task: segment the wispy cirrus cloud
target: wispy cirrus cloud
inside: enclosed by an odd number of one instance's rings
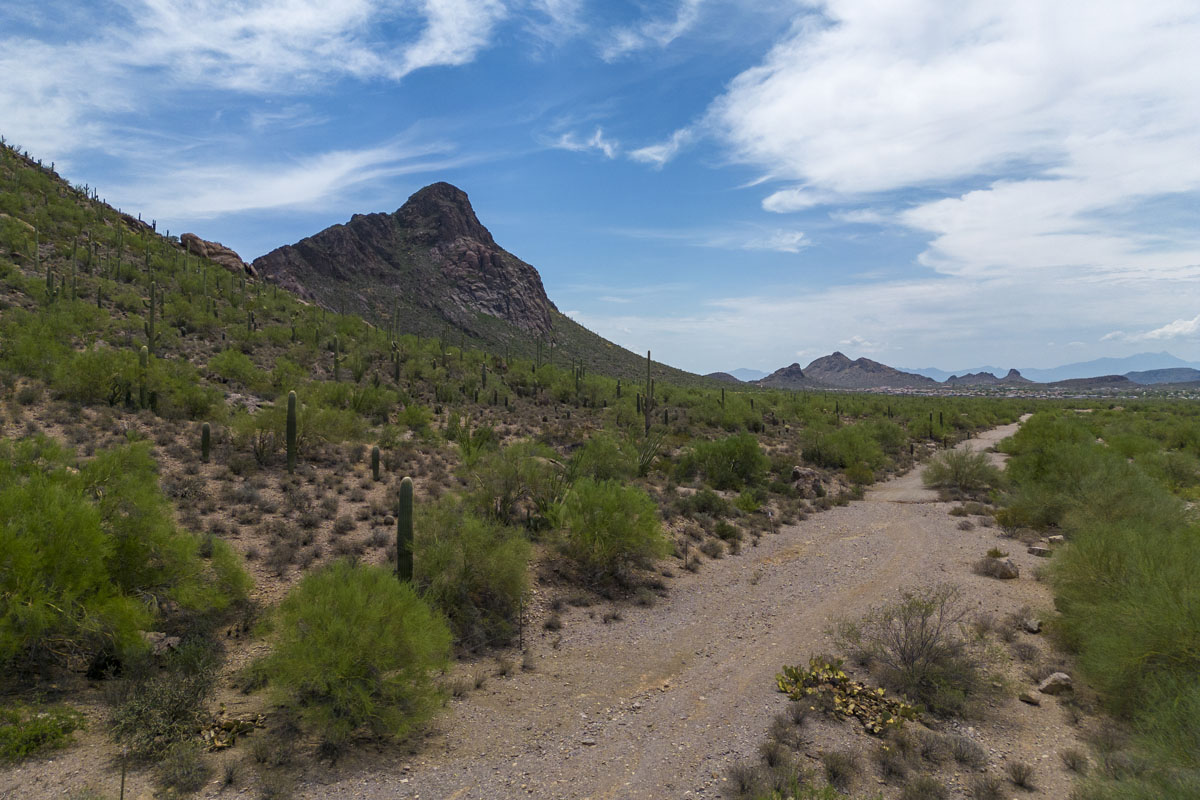
[[[631,228],[615,229],[615,233],[633,238],[680,242],[690,246],[734,250],[762,250],[796,254],[812,244],[803,231],[783,228],[772,228],[748,224],[719,230],[711,228],[695,229],[653,229]]]
[[[550,144],[553,148],[577,152],[597,151],[609,159],[615,158],[619,151],[619,142],[605,136],[602,127],[597,126],[588,138],[583,139],[573,132],[565,132]]]
[[[334,205],[348,192],[360,186],[394,176],[440,170],[462,164],[467,159],[454,155],[449,145],[419,145],[396,143],[364,149],[328,151],[293,160],[209,162],[165,169],[165,174],[157,172],[146,180],[116,187],[117,193],[166,218],[207,219],[241,212],[283,208],[316,208]]]
[[[615,61],[644,49],[666,47],[692,28],[700,18],[700,10],[704,0],[681,0],[676,8],[673,16],[650,18],[632,26],[621,26],[610,31],[606,43],[601,47],[600,55],[606,61]]]
[[[667,139],[662,142],[636,149],[630,152],[629,156],[632,160],[648,164],[660,169],[696,138],[696,130],[689,126],[677,130]]]
[[[116,115],[146,112],[163,104],[182,89],[234,91],[248,95],[297,95],[341,78],[397,80],[426,67],[465,64],[489,44],[491,31],[507,12],[499,0],[347,0],[334,4],[313,0],[193,0],[184,4],[165,0],[117,0],[107,6],[92,8],[58,0],[18,2],[3,12],[8,21],[32,20],[39,24],[27,31],[0,35],[0,69],[7,77],[0,85],[0,115],[8,138],[38,143],[39,150],[62,158],[80,148],[104,148],[109,140],[118,139]],[[68,36],[46,23],[55,16],[73,21]]]

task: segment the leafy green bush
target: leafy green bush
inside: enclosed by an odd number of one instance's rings
[[[689,477],[697,472],[702,473],[709,484],[717,490],[736,489],[761,484],[766,476],[769,460],[761,450],[756,438],[750,434],[741,434],[717,440],[699,442],[681,457],[676,469],[680,477]]]
[[[521,518],[522,507],[528,516],[531,505],[543,518],[560,501],[573,479],[571,474],[552,449],[537,442],[524,441],[514,443],[498,450],[484,452],[465,472],[471,485],[470,495],[471,503],[477,512],[505,524],[528,521]]]
[[[585,477],[574,484],[557,510],[556,521],[562,532],[561,549],[589,579],[603,579],[621,578],[631,566],[647,564],[656,558],[664,557],[669,551],[669,544],[662,532],[655,502],[643,491],[634,487],[626,487],[614,481],[596,481]]]
[[[389,568],[357,565],[341,559],[305,576],[278,606],[276,642],[267,666],[280,702],[294,709],[324,741],[338,746],[363,728],[380,737],[403,738],[432,716],[440,704],[440,696],[430,673],[447,666],[452,636],[443,618],[425,603],[411,584],[398,581]]]
[[[922,479],[926,486],[956,490],[966,493],[976,493],[985,491],[999,484],[1001,476],[999,470],[991,464],[986,453],[962,449],[945,450],[933,458],[926,467],[922,475]]]
[[[802,437],[802,456],[806,462],[827,468],[844,469],[859,463],[873,469],[883,467],[886,462],[882,447],[873,434],[878,431],[867,423],[842,426],[830,432],[823,432],[819,429],[806,430]]]
[[[446,615],[459,643],[468,647],[506,645],[515,633],[521,601],[528,585],[527,568],[531,546],[521,532],[488,519],[481,518],[464,509],[458,501],[447,499],[436,504],[420,507],[415,528],[415,581],[422,589],[425,598]]]
[[[0,760],[17,761],[40,752],[61,747],[69,743],[72,733],[84,726],[84,716],[70,707],[59,705],[44,707],[34,707],[18,704],[0,709]]]
[[[189,614],[216,615],[247,596],[251,581],[226,543],[215,539],[209,558],[201,557],[201,538],[177,528],[157,482],[156,467],[144,442],[101,452],[76,471],[68,452],[43,436],[14,442],[0,441],[0,548],[6,569],[0,570],[0,593],[8,599],[0,613],[0,666],[19,661],[27,666],[64,659],[68,654],[133,653],[145,648],[138,631],[149,629],[158,614],[153,610],[172,602]]]
[[[637,473],[636,455],[612,436],[604,433],[599,433],[592,436],[573,456],[577,474],[599,480],[619,480],[631,478]]]
[[[208,363],[208,368],[224,379],[233,382],[253,391],[258,391],[267,385],[267,375],[262,371],[258,369],[250,358],[239,350],[229,348],[212,357]]]

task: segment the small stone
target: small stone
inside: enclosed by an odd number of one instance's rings
[[[596,740],[592,738],[585,738],[581,740],[581,744],[587,746],[592,746],[596,745]]]
[[[1052,551],[1047,547],[1036,545],[1030,545],[1027,550],[1028,553],[1036,556],[1045,558],[1050,556]]]
[[[1029,633],[1034,634],[1040,633],[1042,628],[1042,623],[1040,619],[1034,618],[1028,618],[1023,621],[1022,625],[1024,630]]]
[[[1052,535],[1047,537],[1047,542],[1051,544],[1062,544],[1065,540],[1063,535]]]
[[[1033,706],[1040,706],[1040,699],[1035,695],[1027,691],[1022,693],[1017,697],[1020,701]]]
[[[1073,690],[1072,679],[1067,673],[1057,672],[1051,675],[1041,682],[1037,688],[1040,693],[1054,695]]]

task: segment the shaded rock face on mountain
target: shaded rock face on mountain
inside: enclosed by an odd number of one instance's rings
[[[444,320],[476,336],[487,337],[479,315],[486,315],[506,322],[535,337],[551,333],[553,308],[535,268],[499,247],[488,230],[478,220],[465,192],[447,183],[436,183],[417,191],[397,212],[354,215],[348,223],[332,226],[293,245],[281,247],[255,260],[254,265],[265,277],[318,304],[337,311],[370,311],[384,319],[400,306],[432,310]]]
[[[904,372],[883,364],[864,358],[851,360],[839,351],[832,354],[815,360],[802,370],[807,378],[832,387],[852,389],[865,389],[885,387],[892,388],[909,388],[934,387],[938,385],[934,380],[923,376]]]
[[[257,277],[257,273],[254,267],[244,262],[236,252],[220,243],[205,240],[193,233],[184,233],[180,238],[180,243],[187,252],[209,259],[223,266],[232,272]]]

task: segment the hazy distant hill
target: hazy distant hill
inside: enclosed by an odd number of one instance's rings
[[[1071,363],[1051,368],[1022,367],[1019,371],[1025,378],[1038,382],[1052,382],[1071,379],[1098,377],[1109,375],[1126,375],[1137,381],[1130,372],[1150,372],[1180,368],[1200,369],[1200,363],[1187,361],[1165,352],[1155,353],[1142,353],[1121,358],[1103,358],[1090,361]],[[958,370],[954,372],[932,367],[902,370],[932,378],[938,381],[945,381],[953,375],[987,373],[998,375],[1005,373],[1004,369],[992,366],[985,366]],[[1147,379],[1139,382],[1174,382],[1175,378],[1169,381],[1152,381]],[[1196,378],[1182,377],[1177,380],[1189,381]]]
[[[1136,383],[1149,385],[1167,383],[1177,383],[1194,382],[1200,380],[1200,370],[1187,367],[1175,368],[1128,372],[1125,377]]]
[[[867,389],[881,387],[898,388],[931,387],[937,385],[932,379],[901,371],[881,363],[864,358],[852,360],[839,352],[815,360],[802,370],[808,379],[833,387],[852,389]]]

